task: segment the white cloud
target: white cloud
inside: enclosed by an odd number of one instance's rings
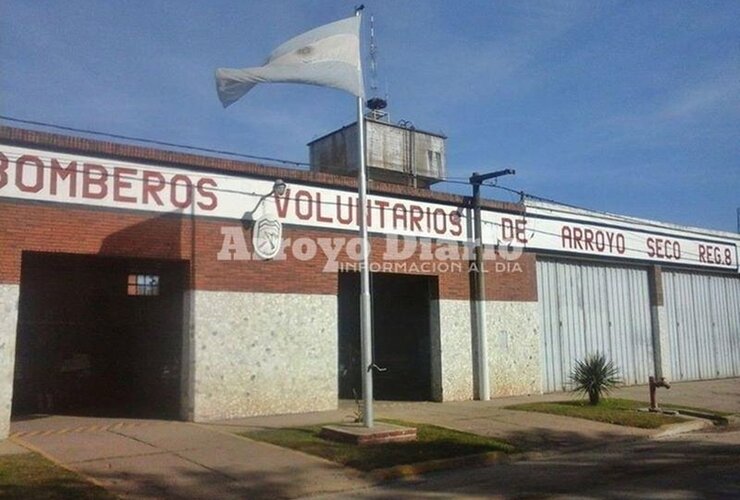
[[[683,88],[673,92],[671,96],[654,116],[656,120],[693,119],[710,112],[721,113],[735,113],[740,112],[740,70],[736,70],[734,73],[722,74],[715,77]]]

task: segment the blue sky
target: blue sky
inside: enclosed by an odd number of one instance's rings
[[[518,175],[500,180],[502,185],[576,205],[681,224],[735,231],[740,191],[740,1],[613,2],[609,1],[367,1],[365,21],[374,13],[379,51],[379,93],[389,93],[391,119],[412,121],[415,127],[448,135],[448,176],[458,177],[504,168],[515,168]],[[224,111],[217,98],[213,78],[214,68],[258,66],[279,43],[313,27],[351,15],[355,3],[344,1],[54,1],[0,0],[0,114],[105,132],[307,162],[307,142],[355,119],[353,97],[332,89],[282,84],[259,86],[244,99]],[[468,193],[466,185],[440,184],[437,189]],[[489,198],[512,199],[505,191],[487,189]]]

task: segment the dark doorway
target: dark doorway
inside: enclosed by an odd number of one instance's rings
[[[373,342],[375,363],[385,371],[374,371],[374,398],[384,400],[431,400],[431,314],[430,301],[436,286],[436,277],[412,275],[373,273],[371,277],[373,313]],[[361,396],[359,295],[360,289],[360,273],[339,273],[339,395],[343,400]]]
[[[136,260],[93,256],[23,252],[13,402],[13,415],[44,413],[122,417],[179,418],[180,370],[183,328],[183,292],[186,286],[187,266],[182,261]]]

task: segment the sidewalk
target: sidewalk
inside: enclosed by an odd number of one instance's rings
[[[363,487],[366,483],[358,473],[321,459],[245,439],[191,423],[177,422],[100,419],[76,419],[69,417],[52,417],[32,421],[23,426],[28,434],[18,431],[12,439],[85,476],[121,497],[144,498],[216,498],[220,499],[253,498],[287,498]]]
[[[376,418],[389,418],[436,425],[487,436],[500,438],[511,442],[526,451],[562,451],[598,443],[605,440],[639,438],[657,434],[658,430],[639,429],[553,415],[506,410],[505,407],[522,403],[575,399],[575,395],[568,393],[496,398],[486,402],[472,401],[440,403],[426,402],[375,402]],[[658,389],[658,403],[701,407],[729,413],[740,413],[740,378],[675,383],[670,390]],[[334,411],[238,419],[210,423],[206,425],[228,432],[240,432],[264,428],[293,427],[352,419],[356,409],[355,402],[341,400],[339,409]],[[645,406],[649,406],[649,390],[647,386],[632,386],[613,391],[611,397],[645,401]]]
[[[689,382],[680,382],[672,384],[671,389],[657,388],[657,394],[658,404],[683,405],[711,409],[717,411],[740,415],[740,378],[729,378],[709,381]],[[633,386],[624,388],[614,392],[613,396],[622,398],[648,401],[649,393],[647,386]]]
[[[354,402],[341,402],[340,409],[327,412],[239,419],[201,424],[178,422],[70,417],[49,417],[12,422],[13,441],[38,451],[69,468],[78,471],[119,495],[138,498],[287,498],[369,487],[372,481],[365,475],[312,456],[235,436],[235,432],[264,428],[306,425],[350,420],[355,408]],[[561,451],[647,437],[658,431],[630,428],[558,416],[506,410],[502,407],[523,402],[561,400],[573,396],[564,394],[496,399],[488,402],[416,403],[379,402],[375,404],[376,418],[392,418],[432,424],[504,439],[527,451]],[[676,384],[670,391],[661,390],[659,400],[740,413],[740,378],[714,381]],[[647,400],[647,387],[617,390],[615,396]]]
[[[474,401],[440,403],[424,402],[376,402],[374,406],[376,419],[388,418],[435,425],[486,436],[499,438],[512,443],[521,451],[564,451],[594,444],[607,440],[640,438],[649,436],[655,431],[625,427],[540,413],[522,412],[504,409],[502,407],[526,401],[539,401],[551,398],[537,396],[528,398],[504,398],[486,402]],[[341,401],[339,410],[313,413],[239,419],[203,424],[208,427],[229,432],[242,432],[264,428],[293,427],[351,420],[355,407],[354,402]]]

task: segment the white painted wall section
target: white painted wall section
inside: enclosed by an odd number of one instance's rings
[[[16,335],[18,314],[19,294],[19,285],[2,284],[0,288],[0,440],[6,438],[9,434],[12,403],[12,395],[14,378]]]
[[[329,410],[337,407],[338,394],[337,383],[337,298],[331,295],[275,294],[195,291],[191,304],[193,373],[189,376],[192,381],[193,419],[199,421],[261,415]]]
[[[473,398],[473,362],[471,324],[471,304],[466,300],[439,300],[440,340],[440,352],[442,401],[450,401],[469,400]]]
[[[486,305],[486,332],[488,339],[488,354],[491,394],[492,397],[532,394],[541,393],[541,382],[540,327],[539,306],[538,302],[515,302],[489,301]]]

